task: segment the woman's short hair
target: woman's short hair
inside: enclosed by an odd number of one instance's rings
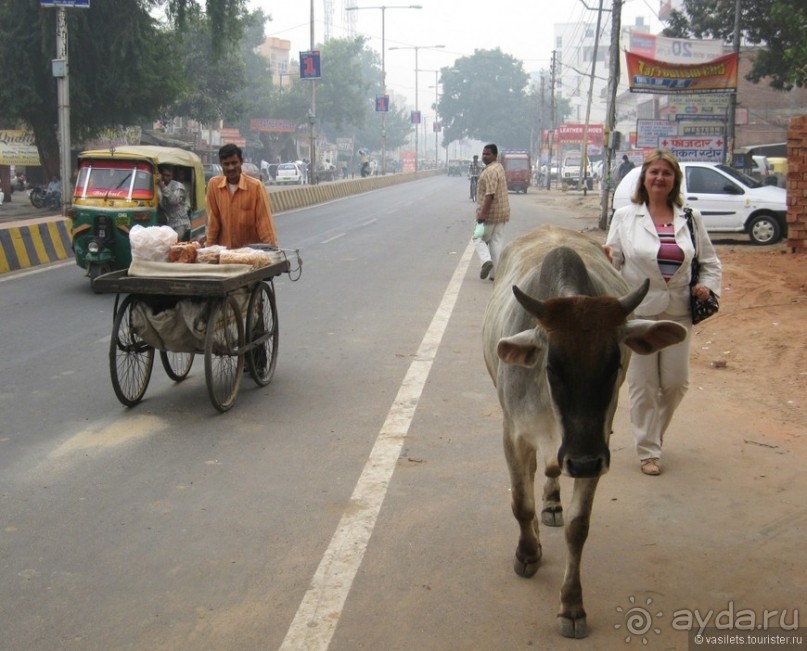
[[[682,177],[682,172],[677,159],[672,153],[666,150],[656,149],[646,156],[643,162],[635,190],[631,197],[631,201],[636,204],[646,204],[649,200],[649,196],[645,187],[645,182],[646,172],[650,165],[659,161],[664,161],[670,166],[674,173],[674,179],[673,186],[667,200],[668,205],[682,207],[683,205],[683,199],[681,195]]]

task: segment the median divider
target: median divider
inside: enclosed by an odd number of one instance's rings
[[[0,274],[72,258],[73,254],[71,242],[71,220],[60,216],[22,220],[0,225]],[[388,175],[336,181],[313,186],[298,186],[290,188],[273,188],[269,195],[273,214],[314,205],[427,177],[445,174],[445,170],[428,170],[414,173]]]
[[[67,259],[73,256],[70,231],[72,222],[64,217],[57,216],[41,220],[26,222],[17,222],[7,225],[0,225],[0,273],[18,270]]]

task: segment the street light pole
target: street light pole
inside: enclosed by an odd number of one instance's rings
[[[390,50],[397,50],[412,49],[415,53],[415,111],[417,114],[419,109],[418,98],[418,74],[419,70],[418,59],[418,53],[420,49],[436,49],[445,48],[445,45],[440,45],[418,46],[405,46],[391,47]],[[419,123],[415,128],[415,172],[418,171],[419,145]]]
[[[317,159],[315,141],[316,101],[316,79],[311,79],[311,105],[309,119],[309,159],[308,180],[309,184],[316,184],[317,180]],[[314,0],[310,0],[310,50],[313,51],[315,47]]]
[[[422,9],[422,5],[391,5],[369,6],[358,7],[360,6],[345,7],[345,11],[355,11],[363,9],[380,9],[382,16],[382,73],[381,77],[382,85],[382,96],[386,96],[385,48],[385,13],[387,9]],[[386,111],[382,111],[382,175],[386,175]]]

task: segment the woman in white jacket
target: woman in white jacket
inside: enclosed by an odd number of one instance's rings
[[[631,204],[614,212],[604,249],[614,265],[631,288],[639,286],[647,277],[650,281],[649,292],[635,311],[635,316],[642,319],[678,321],[691,333],[692,325],[689,303],[690,292],[705,300],[711,292],[719,296],[721,284],[721,265],[698,212],[694,210],[692,222],[699,248],[698,259],[700,264],[699,283],[690,289],[691,262],[695,252],[684,212],[681,194],[682,173],[677,160],[669,151],[656,150],[645,159]],[[654,354],[632,356],[627,375],[629,389],[631,421],[642,473],[658,476],[661,472],[661,451],[664,435],[689,385],[690,335],[684,341]]]

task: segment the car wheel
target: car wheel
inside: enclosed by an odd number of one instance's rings
[[[782,230],[779,222],[773,216],[766,214],[755,216],[748,224],[747,230],[752,243],[756,245],[766,245],[773,244],[779,241],[782,235]]]

